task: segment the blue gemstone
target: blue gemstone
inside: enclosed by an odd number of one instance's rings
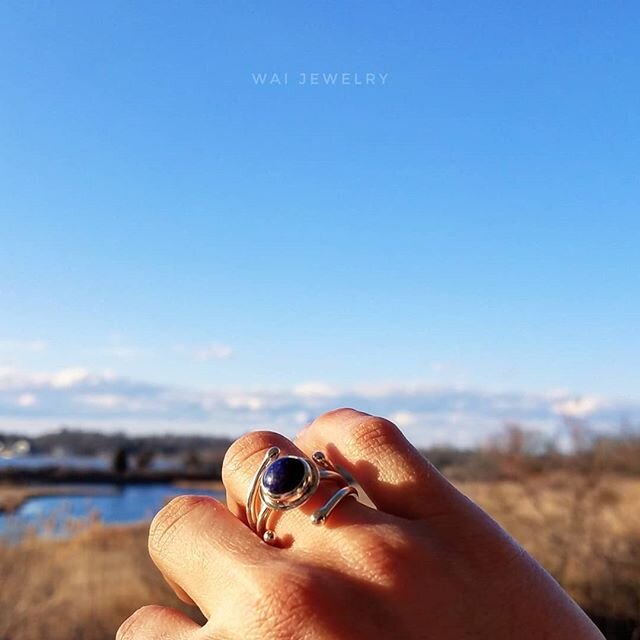
[[[294,490],[302,484],[305,476],[305,466],[301,459],[291,457],[282,457],[270,464],[263,475],[262,482],[263,487],[272,495],[282,495]]]

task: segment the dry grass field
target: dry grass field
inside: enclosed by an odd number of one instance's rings
[[[17,547],[0,547],[0,639],[9,640],[112,640],[121,621],[137,607],[153,602],[167,604],[185,609],[176,599],[147,557],[146,540],[146,525],[123,527],[106,527],[94,525],[69,540],[55,541],[33,538],[26,540]]]
[[[564,474],[550,474],[527,481],[473,482],[460,485],[464,492],[476,501],[509,531],[571,594],[586,610],[606,618],[636,620],[640,630],[640,478],[602,476],[594,482],[591,478]]]
[[[558,578],[579,602],[593,613],[612,619],[640,619],[640,478],[575,476],[559,473],[539,475],[529,480],[458,482],[459,486],[497,519]],[[113,638],[121,621],[136,608],[149,603],[164,603],[187,610],[172,594],[148,559],[146,551],[146,525],[112,528],[93,523],[70,539],[56,541],[29,537],[16,547],[0,546],[0,640],[105,640]],[[632,638],[631,634],[618,636],[611,631],[609,638]]]

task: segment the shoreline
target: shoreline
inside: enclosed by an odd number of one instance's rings
[[[203,470],[199,472],[172,470],[167,471],[133,470],[122,472],[98,469],[76,469],[51,466],[38,468],[14,467],[0,469],[0,487],[4,484],[25,486],[37,484],[55,485],[60,484],[107,484],[111,485],[128,484],[159,484],[163,483],[174,484],[180,482],[201,482],[205,483],[221,481],[220,473]]]
[[[14,513],[29,499],[37,497],[62,496],[77,496],[102,495],[109,492],[98,487],[66,487],[46,485],[42,486],[32,486],[30,487],[22,486],[0,485],[0,515],[10,515]]]
[[[170,484],[186,491],[190,489],[205,489],[215,491],[223,491],[224,487],[220,481],[211,481],[183,479],[171,482],[157,481],[136,482],[135,480],[127,482],[108,482],[94,483],[89,481],[84,484],[78,482],[71,484],[41,482],[32,484],[12,483],[4,479],[0,484],[0,516],[13,514],[30,499],[39,497],[62,496],[96,496],[112,494],[114,488],[128,484]]]

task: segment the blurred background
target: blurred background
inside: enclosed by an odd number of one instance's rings
[[[342,405],[390,417],[437,466],[508,529],[570,592],[612,640],[640,638],[640,125],[640,9],[636,3],[386,2],[120,2],[92,3],[6,0],[0,9],[0,640],[107,640],[133,609],[154,601],[179,606],[145,555],[148,520],[171,496],[191,491],[221,496],[220,467],[228,443],[251,428],[269,427],[291,436],[321,412]]]

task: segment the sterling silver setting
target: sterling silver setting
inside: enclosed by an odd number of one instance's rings
[[[279,447],[271,447],[266,453],[251,482],[247,497],[247,520],[250,527],[268,544],[277,544],[275,532],[268,525],[270,515],[275,511],[285,511],[297,508],[303,505],[316,493],[321,482],[328,481],[337,484],[339,488],[323,505],[311,514],[310,519],[313,525],[322,525],[341,501],[349,496],[358,497],[357,491],[328,459],[323,452],[318,451],[314,453],[311,459],[295,456],[281,456]]]

